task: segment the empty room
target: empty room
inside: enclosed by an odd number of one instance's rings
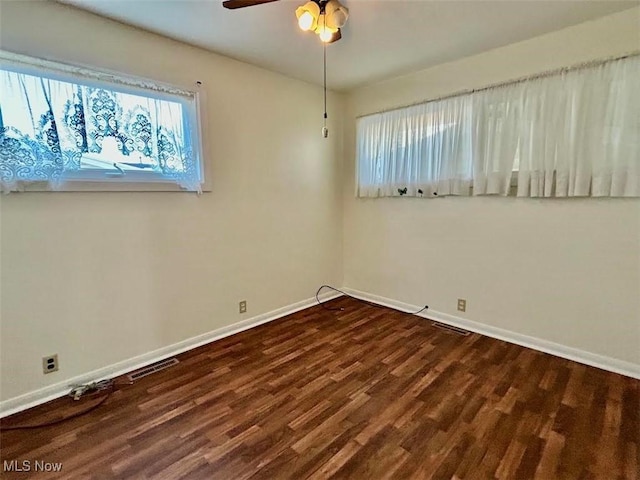
[[[640,479],[640,2],[623,0],[0,0],[0,477],[4,479],[540,479]]]

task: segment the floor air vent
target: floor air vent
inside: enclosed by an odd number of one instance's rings
[[[437,322],[432,322],[432,326],[463,336],[467,336],[472,332],[457,327]]]
[[[141,378],[165,369],[170,367],[179,363],[178,359],[174,357],[160,361],[143,368],[128,375],[128,379],[132,382]]]

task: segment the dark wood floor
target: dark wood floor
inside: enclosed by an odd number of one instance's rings
[[[32,431],[3,431],[1,435],[2,460],[61,462],[63,471],[57,474],[3,473],[2,478],[112,478],[265,479],[340,478],[373,479],[393,478],[484,479],[638,479],[640,381],[478,335],[460,336],[437,329],[424,319],[342,298],[330,303],[346,309],[338,313],[315,307],[181,355],[181,364],[120,388],[97,411],[56,426]],[[4,425],[35,421],[65,413],[72,400],[62,399],[2,421]]]

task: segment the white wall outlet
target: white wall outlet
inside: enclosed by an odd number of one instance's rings
[[[466,299],[458,299],[457,306],[457,310],[463,312],[467,311],[466,310]]]
[[[50,356],[44,357],[42,359],[43,373],[46,374],[58,371],[59,367],[58,360],[58,356],[59,355],[55,354]]]
[[[247,301],[245,300],[239,302],[239,313],[242,314],[247,312]]]

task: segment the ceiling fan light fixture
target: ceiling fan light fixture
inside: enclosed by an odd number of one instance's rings
[[[320,15],[320,8],[318,4],[311,0],[296,9],[296,16],[298,20],[298,24],[300,29],[304,31],[315,30],[317,26],[317,22]]]
[[[306,11],[299,16],[298,20],[298,24],[300,29],[304,31],[308,31],[312,29],[316,21],[313,17],[310,12]]]
[[[326,14],[322,14],[318,22],[315,32],[320,38],[322,42],[326,43],[330,43],[332,40],[334,35],[338,30],[338,28],[328,24]]]
[[[319,27],[316,31],[319,37],[322,42],[327,43],[331,42],[332,39],[335,32],[333,32],[327,27]]]
[[[345,25],[349,15],[349,10],[341,4],[336,0],[330,0],[325,6],[325,11],[326,21],[327,25],[331,27],[336,29],[341,28]]]

